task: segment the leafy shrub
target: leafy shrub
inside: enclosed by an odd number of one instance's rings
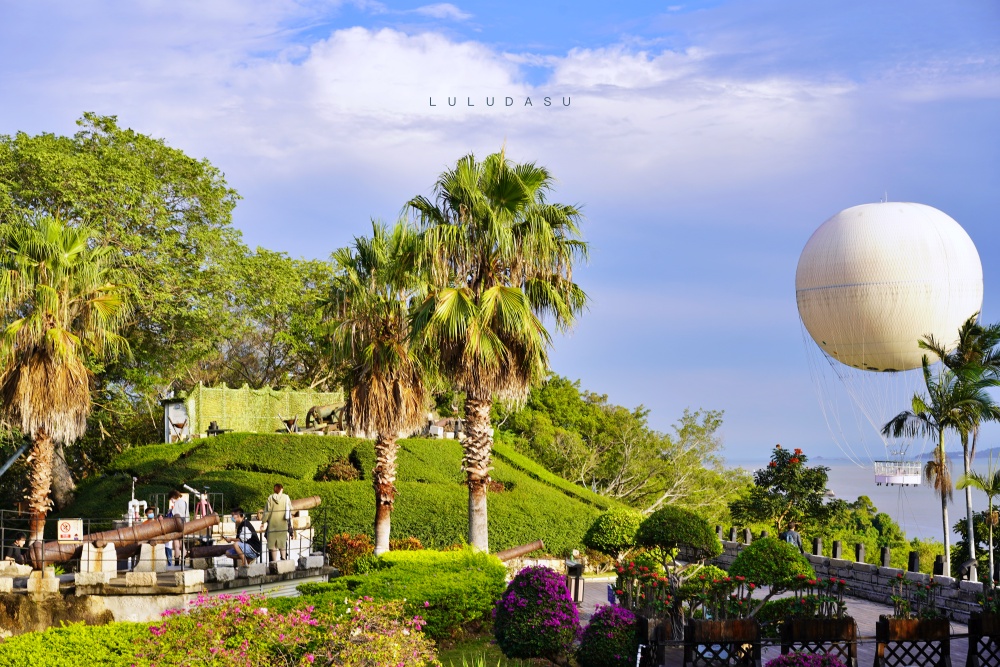
[[[438,665],[431,642],[421,632],[423,621],[418,617],[406,618],[401,601],[377,602],[364,598],[348,604],[329,605],[325,617],[313,616],[313,608],[297,609],[285,612],[272,608],[272,601],[260,596],[222,596],[212,598],[199,597],[189,612],[168,611],[162,623],[149,626],[150,636],[138,646],[137,657],[154,664],[204,664],[222,667],[250,665],[279,665],[333,664],[349,667],[380,664],[413,666]]]
[[[328,538],[326,548],[329,564],[338,569],[342,575],[354,574],[357,570],[357,561],[367,555],[374,554],[374,545],[370,537],[366,534],[360,534],[352,535],[348,533],[342,533]]]
[[[799,574],[809,578],[815,578],[815,573],[809,561],[795,546],[773,537],[766,537],[754,541],[740,552],[728,571],[731,576],[742,576],[758,584],[770,586],[773,592],[791,587]]]
[[[650,514],[640,525],[636,535],[636,541],[640,546],[673,549],[685,547],[694,551],[699,558],[712,558],[722,553],[722,546],[717,535],[706,519],[688,510],[668,505]]]
[[[638,647],[638,640],[636,632],[636,618],[632,612],[619,606],[598,606],[589,623],[582,633],[581,641],[576,657],[582,667],[629,667],[633,666]]]
[[[365,574],[341,577],[325,584],[303,584],[297,588],[303,595],[295,604],[319,605],[349,596],[367,596],[379,600],[405,599],[405,609],[409,615],[420,615],[426,620],[425,633],[436,640],[456,636],[467,626],[487,621],[495,601],[502,593],[506,585],[506,568],[496,557],[466,548],[462,551],[440,552],[431,550],[390,552],[376,559],[379,569]]]
[[[314,477],[315,481],[321,482],[338,481],[353,481],[361,479],[361,471],[353,465],[349,458],[343,457],[337,457],[330,461],[328,465],[320,470]]]
[[[525,568],[516,575],[496,604],[494,618],[494,632],[498,646],[507,658],[542,658],[561,663],[570,650],[579,630],[578,612],[566,587],[565,577],[550,568],[538,566]]]
[[[629,508],[612,508],[597,517],[583,537],[583,545],[612,557],[620,562],[628,552],[636,546],[636,534],[643,519],[642,513]]]
[[[844,663],[834,656],[817,654],[795,653],[790,653],[773,659],[766,663],[765,667],[845,667]]]
[[[390,551],[413,551],[424,550],[424,546],[418,538],[410,536],[411,537],[400,539],[390,539]]]
[[[788,597],[766,601],[756,615],[762,634],[769,637],[778,637],[780,633],[780,624],[787,618],[794,615],[797,611],[796,606],[800,605],[799,598],[795,597]]]
[[[114,623],[98,626],[88,626],[78,623],[40,632],[27,633],[0,640],[0,665],[7,667],[34,667],[42,664],[48,667],[75,667],[81,663],[81,656],[85,656],[89,664],[111,667],[127,667],[135,663],[135,644],[149,635],[148,623]]]

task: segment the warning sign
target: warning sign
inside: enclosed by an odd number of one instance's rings
[[[61,519],[57,521],[58,531],[57,541],[61,542],[81,542],[83,538],[83,519]]]

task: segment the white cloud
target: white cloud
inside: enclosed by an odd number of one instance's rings
[[[423,6],[411,10],[415,13],[434,18],[446,20],[463,21],[472,17],[472,14],[464,12],[454,5],[449,3],[437,3]]]

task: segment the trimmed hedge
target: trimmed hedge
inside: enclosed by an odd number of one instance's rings
[[[624,508],[628,506],[616,500],[597,494],[590,490],[562,478],[552,473],[538,463],[518,452],[512,447],[494,441],[493,449],[494,461],[504,462],[513,469],[526,474],[535,479],[558,489],[572,498],[588,504],[600,510],[605,511],[615,507]]]
[[[706,519],[688,510],[668,505],[650,514],[640,525],[636,535],[637,544],[648,548],[657,547],[668,550],[683,547],[695,550],[701,557],[710,558],[720,555],[723,549],[720,540]]]
[[[793,545],[773,537],[766,537],[755,540],[741,551],[729,568],[730,576],[744,576],[750,581],[776,589],[784,589],[790,587],[797,575],[803,575],[809,578],[815,578],[815,572],[809,560]]]
[[[342,532],[371,534],[375,508],[370,479],[375,460],[373,442],[345,437],[278,434],[227,434],[190,443],[139,447],[124,452],[109,467],[110,474],[87,479],[80,485],[77,502],[59,515],[114,518],[124,510],[131,493],[131,476],[139,477],[135,494],[141,498],[179,488],[182,483],[224,494],[226,511],[238,504],[251,513],[262,507],[275,482],[281,482],[291,497],[321,496],[324,504],[312,513],[319,523],[326,516],[328,535]],[[622,506],[555,476],[519,454],[498,452],[492,477],[504,487],[489,497],[490,549],[499,550],[542,539],[550,553],[565,555],[582,546],[584,534],[600,512],[598,505]],[[400,441],[398,464],[398,494],[392,517],[392,535],[418,538],[426,547],[439,548],[464,542],[467,536],[467,511],[468,493],[461,470],[462,447],[454,440],[409,439]],[[337,458],[347,458],[362,471],[360,480],[315,482],[316,473]]]
[[[136,663],[134,654],[136,641],[149,636],[149,623],[121,623],[96,626],[87,626],[80,623],[49,629],[43,632],[32,632],[0,640],[0,665],[7,667],[76,667],[81,664],[100,665],[108,667],[127,667]]]
[[[328,601],[341,603],[345,597],[369,596],[377,600],[405,599],[406,614],[422,616],[428,622],[424,630],[428,636],[438,639],[454,636],[469,624],[486,621],[491,614],[494,604],[506,587],[506,568],[496,557],[466,548],[460,551],[443,552],[426,550],[390,552],[377,559],[377,568],[366,574],[340,577],[328,583],[299,585],[303,598],[290,598],[276,603],[285,606],[319,605]]]

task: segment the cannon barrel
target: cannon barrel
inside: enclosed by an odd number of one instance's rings
[[[542,540],[537,540],[527,544],[514,547],[496,553],[495,555],[502,561],[507,561],[527,554],[540,549],[544,549],[544,544]]]
[[[188,554],[193,558],[210,558],[218,556],[223,556],[228,549],[232,546],[228,544],[221,544],[197,546],[192,547],[188,550]]]
[[[311,496],[308,497],[292,500],[291,505],[293,511],[306,510],[317,507],[321,504],[322,500],[320,496]]]
[[[160,517],[130,526],[89,534],[84,537],[85,542],[100,543],[112,543],[123,546],[148,542],[157,538],[164,540],[171,534],[178,534],[174,539],[180,539],[181,535],[197,532],[219,523],[219,517],[215,514],[186,523],[181,517]],[[56,542],[36,542],[31,545],[29,552],[32,565],[61,563],[81,556],[82,545],[77,543],[63,544]]]

